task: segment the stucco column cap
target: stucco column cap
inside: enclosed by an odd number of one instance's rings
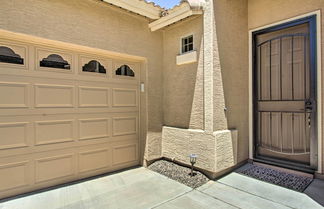
[[[181,3],[184,2],[190,3],[189,4],[192,10],[200,10],[204,9],[206,2],[205,0],[182,0]]]

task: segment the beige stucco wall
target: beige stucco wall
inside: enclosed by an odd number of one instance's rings
[[[164,88],[168,89],[164,94],[164,115],[170,114],[169,118],[165,117],[162,135],[162,156],[188,164],[189,154],[193,153],[198,154],[197,167],[206,171],[209,176],[214,177],[238,163],[248,158],[248,101],[247,97],[248,93],[248,46],[247,13],[247,1],[214,1],[215,8],[212,1],[207,3],[203,16],[202,31],[192,20],[178,25],[170,29],[171,34],[165,32],[164,41],[171,37],[174,42],[169,44],[171,49],[182,35],[175,31],[182,30],[199,30],[203,39],[201,46],[202,52],[197,63],[189,65],[186,69],[191,69],[196,72],[195,77],[188,78],[185,74],[174,76],[175,65],[169,69],[164,68]],[[178,107],[179,103],[192,106],[186,110],[187,112],[182,111],[181,117],[186,126],[179,126],[190,129],[176,128],[179,123],[172,121],[174,113],[169,110],[184,107]],[[191,94],[173,91],[172,86],[181,85],[186,81],[192,85]],[[184,96],[192,100],[185,103],[181,101]],[[226,115],[224,111],[225,106],[229,109]],[[241,129],[231,131],[228,127]],[[199,123],[191,123],[191,121],[202,121]],[[170,48],[164,48],[166,54]],[[238,82],[238,76],[243,76]],[[199,114],[203,117],[195,117]],[[195,78],[195,82],[190,81]],[[235,118],[235,114],[240,116]]]
[[[324,0],[275,0],[277,1],[269,0],[248,0],[248,27],[250,30],[266,25],[274,23],[280,21],[307,13],[312,12],[316,10],[321,10],[321,18],[322,16],[321,25],[321,38],[322,42],[321,44],[323,53],[323,47],[324,47],[323,43],[324,37],[323,29],[324,25],[324,18],[323,14],[324,6]],[[323,81],[321,85],[322,93],[322,99],[323,97]],[[324,56],[322,52],[322,61]],[[323,71],[323,63],[322,65],[322,73]],[[323,114],[323,104],[322,106],[322,112]],[[324,142],[323,138],[321,139],[323,143]],[[322,114],[322,121],[324,119]],[[324,162],[324,159],[321,161]]]
[[[201,52],[202,46],[202,40],[203,20],[202,15],[194,18],[178,23],[165,29],[163,39],[163,107],[164,119],[163,121],[164,125],[183,128],[193,128],[202,129],[203,123],[202,119],[203,115],[203,108],[202,99],[203,97],[202,86],[195,80],[202,76],[202,67],[201,63],[203,59]],[[176,58],[180,53],[181,38],[192,34],[194,37],[194,50],[197,50],[198,57],[198,61],[193,63],[180,65],[176,65]]]
[[[147,58],[147,74],[144,78],[147,77],[148,82],[146,86],[147,94],[147,120],[148,132],[147,137],[142,137],[142,145],[147,147],[146,158],[154,158],[160,156],[161,138],[162,110],[162,51],[162,32],[157,32],[151,33],[148,27],[148,19],[119,9],[97,0],[54,0],[50,1],[36,0],[10,0],[12,1],[0,0],[0,28],[5,30],[66,42],[127,54],[135,55]]]
[[[219,82],[223,82],[223,89],[225,97],[226,115],[228,129],[238,129],[238,162],[248,159],[248,146],[249,142],[248,131],[249,130],[248,123],[248,46],[247,13],[247,1],[245,0],[236,1],[222,0],[216,0],[214,5],[215,11],[216,30],[219,50],[219,54],[221,69],[222,81],[216,82],[216,86]],[[223,112],[220,112],[215,116],[215,120],[220,120],[218,115],[222,116]]]
[[[248,30],[289,18],[319,9],[324,9],[324,0],[214,0],[213,28],[216,32],[211,43],[214,55],[212,63],[213,67],[211,72],[212,78],[210,89],[206,89],[204,70],[203,34],[203,15],[190,18],[156,32],[151,32],[148,27],[149,19],[119,9],[97,0],[54,0],[50,1],[38,0],[0,0],[0,29],[97,48],[127,54],[135,55],[147,58],[147,68],[143,68],[143,78],[147,81],[146,86],[147,96],[140,103],[148,106],[142,110],[148,114],[141,115],[146,118],[147,133],[142,136],[142,151],[145,146],[145,159],[150,160],[164,156],[172,158],[177,157],[179,161],[187,162],[189,153],[196,152],[201,152],[199,165],[205,169],[215,172],[219,172],[231,166],[248,158],[249,131],[248,122]],[[198,61],[194,63],[176,66],[176,58],[180,50],[180,37],[194,33],[195,49],[198,53]],[[212,130],[206,133],[206,105],[204,101],[211,101],[211,122]],[[206,90],[212,90],[212,95],[206,95]],[[169,126],[162,133],[162,125]],[[166,139],[162,146],[162,138]],[[237,129],[231,132],[227,129]]]

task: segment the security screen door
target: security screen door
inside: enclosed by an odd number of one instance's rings
[[[315,56],[315,38],[313,28],[313,22],[315,18],[311,17],[300,21],[258,32],[253,34],[254,42],[254,117],[255,157],[265,160],[276,162],[285,165],[291,165],[304,167],[312,169],[316,166],[316,109],[316,80],[315,63],[313,59]]]

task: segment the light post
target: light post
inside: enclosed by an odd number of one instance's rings
[[[196,162],[198,156],[195,154],[190,154],[189,158],[190,156],[191,169],[191,173],[188,175],[194,176],[193,169],[193,167]]]

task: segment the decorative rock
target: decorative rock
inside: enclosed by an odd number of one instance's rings
[[[205,175],[198,171],[194,171],[195,175],[194,176],[190,176],[191,169],[165,160],[160,160],[155,162],[149,166],[147,167],[151,170],[157,172],[181,183],[193,188],[195,188],[199,187],[209,181],[208,177],[205,176]]]

